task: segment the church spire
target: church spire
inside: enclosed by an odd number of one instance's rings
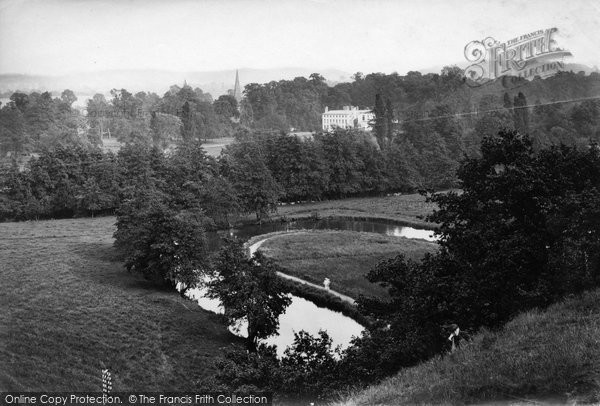
[[[233,92],[233,96],[236,100],[239,104],[240,103],[242,99],[242,95],[240,86],[239,81],[239,76],[238,71],[236,68],[236,73],[235,84]]]

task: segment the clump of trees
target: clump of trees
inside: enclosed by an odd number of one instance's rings
[[[352,196],[378,194],[391,191],[413,191],[418,181],[404,152],[397,146],[384,150],[379,148],[374,137],[362,131],[339,129],[331,133],[315,135],[311,138],[302,140],[295,136],[279,132],[244,131],[237,134],[236,141],[224,149],[220,158],[223,174],[231,180],[239,192],[244,191],[242,202],[247,212],[256,212],[258,219],[274,210],[278,201],[319,200],[326,198],[342,198]],[[434,186],[447,187],[452,185],[452,180]]]
[[[410,183],[420,188],[427,187],[442,188],[450,186],[456,181],[455,172],[464,156],[478,156],[481,138],[496,134],[500,128],[512,129],[529,134],[536,149],[560,143],[584,148],[591,141],[600,141],[600,120],[597,96],[600,89],[600,75],[593,73],[587,76],[580,73],[560,72],[546,79],[522,80],[498,80],[482,87],[470,87],[458,67],[445,67],[439,74],[410,72],[405,75],[376,73],[365,75],[358,73],[353,76],[352,81],[328,86],[318,73],[309,77],[246,86],[242,115],[251,117],[242,122],[248,127],[259,130],[272,129],[288,132],[291,128],[307,131],[320,131],[321,115],[325,107],[336,109],[351,105],[372,110],[375,115],[372,132],[380,149],[394,162],[400,160],[410,173]],[[562,101],[591,98],[581,102]]]
[[[73,105],[78,100],[73,91],[67,89],[58,97],[54,97],[48,92],[41,93],[33,92],[29,94],[16,92],[11,95],[10,102],[0,108],[0,154],[3,159],[7,154],[14,158],[26,153],[40,153],[50,149],[75,146],[90,148],[101,144],[103,138],[114,138],[123,143],[141,142],[164,149],[174,145],[180,140],[188,141],[231,136],[237,126],[236,121],[239,117],[237,101],[229,96],[222,96],[214,102],[209,94],[203,93],[201,89],[186,86],[173,86],[162,97],[154,93],[140,92],[134,94],[124,89],[111,89],[109,99],[102,94],[96,94],[88,101],[84,112]]]
[[[227,180],[220,175],[217,161],[205,153],[199,142],[182,143],[171,156],[167,157],[158,149],[144,144],[130,144],[120,151],[122,176],[120,204],[117,210],[117,230],[115,234],[115,245],[124,255],[126,268],[143,274],[148,279],[173,287],[180,281],[186,289],[197,285],[200,275],[209,272],[208,245],[204,231],[213,229],[237,209],[235,195],[228,201],[231,186]]]
[[[125,266],[128,271],[140,273],[147,279],[158,285],[174,288],[181,282],[183,294],[188,289],[197,286],[201,276],[206,272],[209,264],[207,242],[205,234],[206,225],[210,220],[200,211],[173,208],[166,197],[155,191],[141,192],[133,199],[126,202],[119,210],[115,240],[115,246],[125,255]]]
[[[458,325],[462,331],[473,332],[483,327],[495,329],[523,310],[546,306],[569,294],[600,286],[600,149],[595,143],[583,150],[562,145],[536,151],[529,137],[514,131],[504,131],[483,140],[480,157],[464,159],[458,169],[461,191],[427,195],[439,208],[428,219],[439,224],[439,252],[427,255],[421,262],[410,261],[402,255],[380,262],[366,275],[370,281],[388,288],[390,300],[362,296],[358,301],[360,311],[372,320],[365,333],[337,357],[332,356],[327,340],[299,335],[296,347],[286,356],[301,363],[295,364],[285,357],[278,361],[266,348],[259,356],[229,355],[220,364],[224,369],[235,360],[238,369],[221,370],[223,383],[230,382],[229,390],[246,385],[255,385],[298,398],[318,399],[331,388],[366,385],[448,350],[449,326]],[[249,371],[255,371],[256,380],[248,380]],[[290,362],[295,366],[292,371],[285,369]]]
[[[218,169],[239,191],[239,210],[256,214],[259,222],[274,209],[277,201],[313,200],[429,188],[440,189],[456,186],[456,171],[463,156],[478,156],[481,137],[495,135],[499,128],[513,129],[529,134],[535,150],[562,143],[583,148],[600,135],[600,109],[595,96],[600,88],[600,74],[587,75],[561,72],[550,78],[511,82],[515,87],[505,88],[506,81],[497,81],[481,87],[469,87],[462,79],[462,72],[457,67],[445,67],[439,75],[409,72],[405,75],[376,73],[365,75],[357,72],[352,81],[331,86],[318,74],[292,80],[248,85],[240,106],[232,96],[221,96],[215,101],[199,88],[173,86],[162,97],[156,94],[113,89],[108,99],[99,93],[87,102],[87,115],[73,107],[78,98],[68,89],[57,98],[48,93],[13,93],[10,102],[0,108],[0,169],[3,175],[0,199],[2,218],[16,219],[91,215],[113,211],[119,202],[112,180],[68,174],[66,183],[72,184],[79,199],[55,199],[49,183],[19,175],[30,156],[51,156],[56,152],[74,148],[82,158],[59,158],[64,164],[83,172],[78,162],[90,161],[81,154],[99,155],[96,149],[107,136],[127,144],[143,144],[167,151],[180,143],[190,143],[211,138],[235,135],[239,142],[226,151]],[[349,104],[373,109],[375,116],[371,135],[341,129],[331,134],[316,134],[312,139],[304,140],[279,134],[291,129],[318,130],[323,107],[339,108]],[[220,214],[228,222],[230,206]],[[574,104],[563,100],[591,98]],[[231,189],[223,189],[224,196],[231,197]],[[101,161],[115,160],[108,156]]]
[[[387,302],[372,298],[361,298],[360,304],[362,311],[390,327],[375,330],[357,342],[355,348],[350,351],[348,361],[368,366],[367,371],[379,371],[374,375],[381,377],[405,366],[412,365],[446,349],[447,333],[444,327],[454,323],[466,330],[474,331],[482,327],[498,327],[520,312],[535,307],[543,307],[567,295],[597,286],[600,281],[600,225],[598,221],[600,197],[600,151],[595,144],[582,151],[572,147],[558,146],[536,152],[529,137],[513,131],[507,131],[483,140],[480,158],[464,159],[458,171],[461,191],[430,195],[429,199],[440,207],[428,219],[441,225],[438,232],[440,251],[417,264],[401,256],[380,263],[367,274],[370,280],[388,288],[392,300]],[[373,378],[366,372],[365,380]]]
[[[54,217],[71,217],[75,215],[91,215],[109,212],[118,206],[122,175],[118,163],[118,158],[110,153],[104,154],[98,150],[91,150],[81,147],[58,147],[42,154],[29,162],[29,170],[21,171],[16,164],[3,169],[0,179],[0,219],[34,219]]]
[[[85,147],[97,144],[98,140],[91,136],[81,136],[80,131],[85,122],[85,117],[71,105],[78,99],[69,89],[63,91],[60,97],[53,98],[49,92],[27,94],[20,92],[13,93],[10,98],[10,102],[0,108],[0,154],[3,159],[7,155],[14,158],[24,153],[28,153],[51,148],[55,146],[67,146]]]
[[[324,402],[330,400],[333,393],[337,393],[345,388],[340,385],[339,377],[342,372],[339,360],[341,354],[339,349],[333,348],[331,339],[325,331],[320,331],[316,337],[303,331],[294,334],[294,342],[286,350],[281,358],[277,358],[276,347],[261,344],[255,352],[248,352],[235,348],[228,349],[223,356],[215,360],[218,371],[216,378],[217,387],[222,390],[257,391],[266,391],[273,392],[278,401],[295,404],[305,404],[317,401]]]

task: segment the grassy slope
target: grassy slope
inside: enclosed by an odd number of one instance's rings
[[[114,256],[112,241],[114,217],[101,218],[13,223],[0,224],[0,351],[0,390],[101,390],[101,368],[108,367],[112,373],[114,390],[145,389],[200,389],[212,374],[211,361],[220,348],[238,340],[219,323],[216,315],[206,312],[173,292],[159,291],[137,276],[128,274]]]
[[[276,219],[284,217],[291,218],[309,217],[317,213],[320,217],[341,216],[364,218],[377,218],[422,228],[432,228],[432,224],[419,219],[418,216],[423,216],[431,213],[436,206],[425,202],[425,198],[418,194],[410,194],[397,196],[354,198],[299,204],[279,206],[278,211],[272,218]]]
[[[375,295],[383,297],[387,296],[386,290],[375,284],[370,283],[365,277],[366,273],[382,259],[394,257],[400,252],[415,260],[420,259],[427,252],[436,250],[436,244],[425,241],[386,236],[376,234],[346,231],[312,231],[299,233],[283,234],[264,242],[260,248],[266,255],[276,260],[278,264],[287,269],[288,273],[319,284],[327,277],[331,279],[331,289],[347,294],[355,298],[360,294]]]
[[[559,404],[574,402],[580,404],[600,404],[600,289],[554,305],[544,311],[531,311],[518,316],[497,333],[485,332],[476,335],[473,340],[452,354],[426,362],[416,367],[403,370],[396,376],[366,390],[353,395],[337,405],[455,404],[468,403],[485,404],[534,404],[533,399],[537,402]]]

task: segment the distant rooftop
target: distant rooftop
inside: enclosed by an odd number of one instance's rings
[[[342,110],[330,110],[326,105],[325,110],[325,114],[347,114],[359,112],[360,113],[371,112],[371,110],[369,109],[365,109],[359,110],[358,107],[354,106],[344,106]]]

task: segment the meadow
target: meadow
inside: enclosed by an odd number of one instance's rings
[[[346,217],[360,219],[376,219],[419,228],[435,229],[435,224],[427,222],[422,218],[430,213],[436,208],[435,204],[426,202],[425,197],[416,194],[407,194],[371,197],[360,197],[337,200],[330,200],[297,204],[287,204],[279,206],[277,212],[271,217],[275,220],[288,218],[321,217]]]
[[[138,275],[128,273],[113,248],[114,216],[106,217],[0,223],[0,307],[0,356],[3,366],[0,370],[0,390],[100,391],[102,382],[101,369],[111,370],[114,390],[186,390],[213,387],[214,358],[228,346],[243,342],[225,329],[219,316],[203,310],[175,292],[159,289]],[[428,250],[431,243],[353,232],[321,232],[309,238],[273,240],[264,246],[296,274],[321,284],[325,274],[332,279],[332,287],[356,296],[360,293],[385,294],[384,290],[362,278],[365,272],[381,258],[394,255],[401,250],[416,258]],[[392,202],[405,201],[415,209],[408,217],[414,218],[423,202],[413,198],[373,198],[317,203],[318,208],[348,214],[346,207],[353,208],[354,214],[375,215],[379,207],[393,218]],[[332,251],[324,255],[316,253],[319,246],[328,246]],[[281,206],[283,215],[293,213],[292,206]],[[318,301],[329,300],[316,291],[311,293]],[[353,312],[340,303],[340,310]],[[361,201],[369,210],[360,211]],[[315,263],[322,267],[315,272]]]
[[[427,241],[359,232],[314,230],[279,234],[267,240],[260,246],[260,250],[275,261],[286,270],[285,272],[320,285],[326,277],[330,279],[332,289],[355,298],[362,294],[387,298],[387,290],[368,281],[364,275],[381,260],[394,257],[400,253],[416,261],[420,260],[427,252],[435,252],[437,245]]]
[[[204,310],[172,291],[161,291],[140,277],[127,272],[113,250],[114,217],[93,218],[13,223],[0,223],[0,306],[3,310],[0,314],[0,390],[100,391],[102,387],[101,370],[108,367],[112,375],[113,390],[185,390],[209,388],[215,371],[212,364],[214,358],[225,347],[242,341],[227,331],[217,316]]]

